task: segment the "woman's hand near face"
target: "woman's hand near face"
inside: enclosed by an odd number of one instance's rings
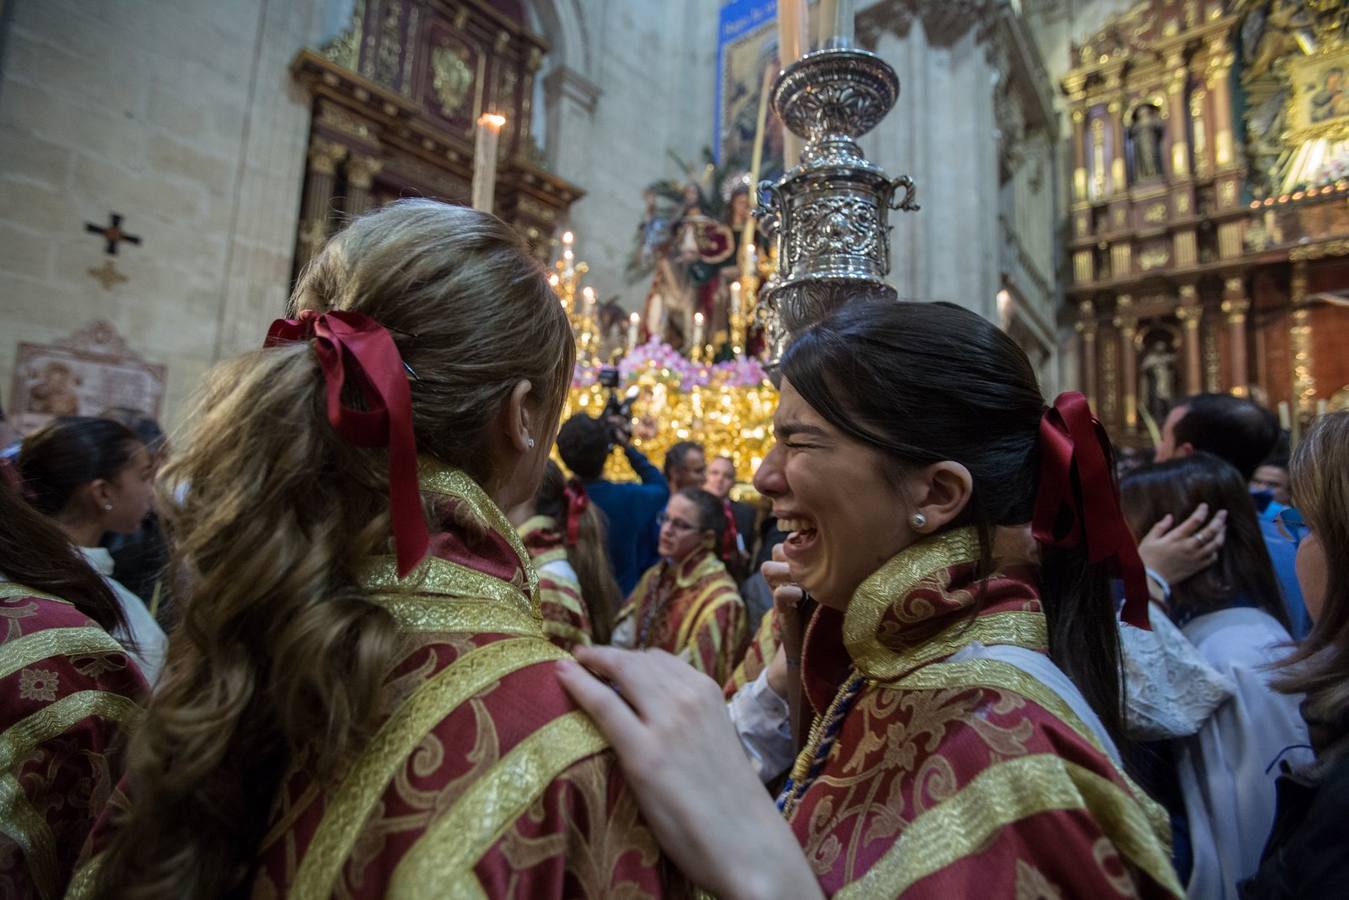
[[[1146,566],[1159,574],[1171,585],[1179,584],[1216,562],[1225,540],[1227,510],[1219,511],[1211,516],[1208,504],[1200,504],[1188,518],[1173,527],[1173,518],[1170,514],[1162,518],[1138,543],[1139,555]]]
[[[720,688],[710,679],[663,651],[632,652],[605,647],[577,647],[576,659],[611,683],[619,693],[570,660],[559,663],[559,679],[576,702],[590,715],[612,743],[646,820],[665,852],[692,881],[720,896],[736,898],[823,896],[794,836],[753,772],[732,726]]]

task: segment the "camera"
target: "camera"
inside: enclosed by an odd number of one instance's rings
[[[617,389],[620,384],[620,373],[615,366],[605,366],[600,369],[598,376],[598,383],[609,390],[609,396],[601,417],[608,427],[611,441],[615,443],[625,443],[628,429],[626,423],[631,420],[633,405],[639,394],[639,389],[633,385],[621,399]],[[609,424],[612,417],[619,417],[625,424],[621,427]]]

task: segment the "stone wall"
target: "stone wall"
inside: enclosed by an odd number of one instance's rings
[[[287,66],[295,50],[319,38],[322,0],[255,0],[104,3],[99,0],[12,0],[0,81],[0,233],[0,381],[7,404],[17,341],[50,342],[99,317],[111,321],[137,353],[169,368],[164,417],[172,425],[206,368],[220,357],[254,345],[285,302],[308,125],[308,101],[290,80]],[[85,223],[105,224],[111,211],[123,215],[125,230],[142,238],[141,246],[122,245],[113,262],[126,280],[104,289],[88,272],[105,261],[103,240],[85,231]]]

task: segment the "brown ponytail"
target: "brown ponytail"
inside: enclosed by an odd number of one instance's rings
[[[167,466],[161,483],[162,505],[174,543],[174,570],[184,594],[182,622],[172,637],[164,675],[129,752],[129,809],[117,820],[97,886],[103,897],[220,897],[242,893],[286,768],[301,765],[321,780],[333,778],[358,751],[379,718],[383,684],[403,645],[391,617],[366,599],[356,579],[363,559],[390,551],[387,452],[353,446],[336,435],[325,414],[325,383],[313,348],[307,341],[254,352],[215,369],[185,447]],[[539,267],[513,231],[492,216],[431,201],[402,201],[357,220],[329,243],[301,276],[291,310],[351,310],[370,317],[390,331],[409,369],[417,449],[465,470],[482,485],[498,477],[487,445],[487,428],[520,379],[531,381],[530,403],[542,423],[556,423],[574,354],[569,326]]]
[[[607,644],[611,637],[614,618],[622,600],[621,592],[612,571],[606,549],[606,525],[601,510],[586,497],[583,502],[573,502],[572,498],[579,495],[584,498],[584,488],[579,481],[568,482],[559,467],[550,460],[547,465],[543,482],[536,499],[536,509],[538,513],[555,519],[564,536],[568,562],[576,573],[582,597],[591,621],[592,638],[596,643]]]

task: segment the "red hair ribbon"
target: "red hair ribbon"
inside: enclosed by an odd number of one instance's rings
[[[1109,445],[1104,429],[1091,412],[1085,397],[1077,391],[1061,394],[1042,417],[1040,427],[1041,471],[1032,528],[1035,539],[1041,544],[1062,549],[1085,548],[1090,564],[1108,562],[1110,574],[1123,580],[1126,600],[1122,617],[1126,623],[1148,630],[1148,592],[1145,573],[1134,539],[1123,517],[1106,449]]]
[[[427,555],[429,535],[419,493],[415,438],[412,421],[411,395],[404,363],[390,334],[383,326],[359,312],[333,311],[322,314],[304,309],[297,319],[276,319],[270,327],[263,347],[312,340],[327,384],[327,418],[337,434],[357,447],[388,447],[389,456],[389,498],[399,576],[405,576]],[[366,409],[358,409],[342,404],[342,390],[349,377],[362,396]]]
[[[565,542],[567,546],[575,546],[579,541],[580,518],[589,507],[590,501],[583,485],[578,479],[573,478],[568,481],[564,489],[564,495],[568,505],[566,535]]]
[[[733,508],[730,500],[727,498],[723,500],[723,511],[727,526],[723,536],[722,559],[727,560],[733,559],[737,548],[738,529],[735,520]]]

